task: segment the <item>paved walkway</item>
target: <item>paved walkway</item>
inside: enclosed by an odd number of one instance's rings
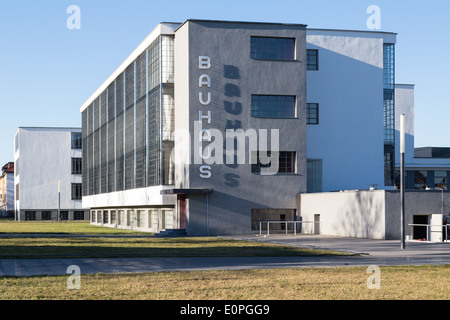
[[[357,256],[329,256],[307,257],[217,257],[209,258],[201,257],[189,258],[183,257],[159,258],[86,258],[64,259],[0,259],[0,276],[66,275],[69,266],[75,265],[80,268],[81,274],[104,273],[151,272],[176,271],[257,269],[266,268],[290,268],[307,267],[360,266],[376,265],[380,266],[438,264],[450,264],[450,243],[431,243],[407,242],[406,249],[402,250],[399,241],[344,238],[317,236],[295,236],[272,235],[268,237],[258,237],[254,235],[245,235],[241,236],[232,236],[228,238],[244,240],[258,241],[313,248],[334,250],[361,254]]]

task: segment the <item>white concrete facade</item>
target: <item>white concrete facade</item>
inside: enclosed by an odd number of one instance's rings
[[[307,125],[307,159],[321,159],[323,163],[323,192],[353,189],[368,189],[370,185],[376,185],[380,188],[384,188],[383,118],[383,43],[396,43],[396,35],[392,33],[336,30],[307,29],[307,49],[317,49],[319,57],[319,70],[307,71],[307,103],[319,103],[319,125]]]
[[[67,213],[69,220],[77,219],[82,220],[89,219],[87,211],[83,209],[81,199],[73,200],[73,186],[82,184],[81,174],[72,174],[72,158],[82,159],[81,149],[72,149],[72,133],[81,134],[81,128],[45,128],[21,127],[16,131],[14,156],[15,168],[15,188],[16,192],[15,211],[17,220],[47,220],[50,212],[50,220],[57,219],[58,208],[63,212]],[[82,210],[84,214],[83,219],[80,218]],[[73,218],[76,212],[77,218]]]

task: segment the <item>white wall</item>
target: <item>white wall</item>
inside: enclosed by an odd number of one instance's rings
[[[383,41],[395,41],[395,35],[370,32],[355,32],[309,29],[307,33],[307,49],[319,49],[319,71],[307,71],[307,103],[319,103],[319,125],[308,125],[307,132],[307,157],[311,159],[323,159],[323,191],[330,191],[350,189],[368,189],[372,183],[384,187],[383,84]]]
[[[162,190],[174,188],[169,186],[155,186],[153,187],[141,188],[123,191],[113,192],[90,196],[83,196],[83,208],[95,208],[118,207],[148,206],[175,205],[176,200],[176,196],[170,195],[161,195]]]
[[[58,209],[58,180],[61,180],[61,210],[82,209],[81,200],[72,200],[72,183],[82,183],[82,175],[72,175],[71,158],[82,158],[82,150],[71,150],[71,132],[81,132],[81,128],[18,128],[19,139],[19,148],[15,154],[15,162],[19,161],[19,174],[16,178],[15,184],[19,183],[19,200],[16,204],[16,210],[45,210]]]
[[[301,194],[300,212],[303,221],[314,221],[314,215],[320,215],[321,224],[320,229],[322,235],[353,237],[362,238],[385,239],[385,190],[376,190],[374,191],[352,191],[323,193]],[[302,233],[313,234],[313,225],[309,223],[302,224]]]

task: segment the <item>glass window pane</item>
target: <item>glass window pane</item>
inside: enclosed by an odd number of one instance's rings
[[[261,37],[251,37],[251,58],[256,59],[279,60],[295,60],[295,39],[291,38],[283,38]]]
[[[296,112],[296,105],[295,107],[296,97],[294,96],[287,96],[265,95],[252,95],[251,108],[251,113],[252,117],[271,118],[295,118]]]

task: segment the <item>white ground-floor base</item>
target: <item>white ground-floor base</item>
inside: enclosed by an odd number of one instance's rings
[[[106,227],[155,233],[168,229],[173,229],[178,227],[175,214],[175,206],[165,206],[163,207],[151,207],[105,208],[91,209],[90,214],[90,220],[92,224]]]

